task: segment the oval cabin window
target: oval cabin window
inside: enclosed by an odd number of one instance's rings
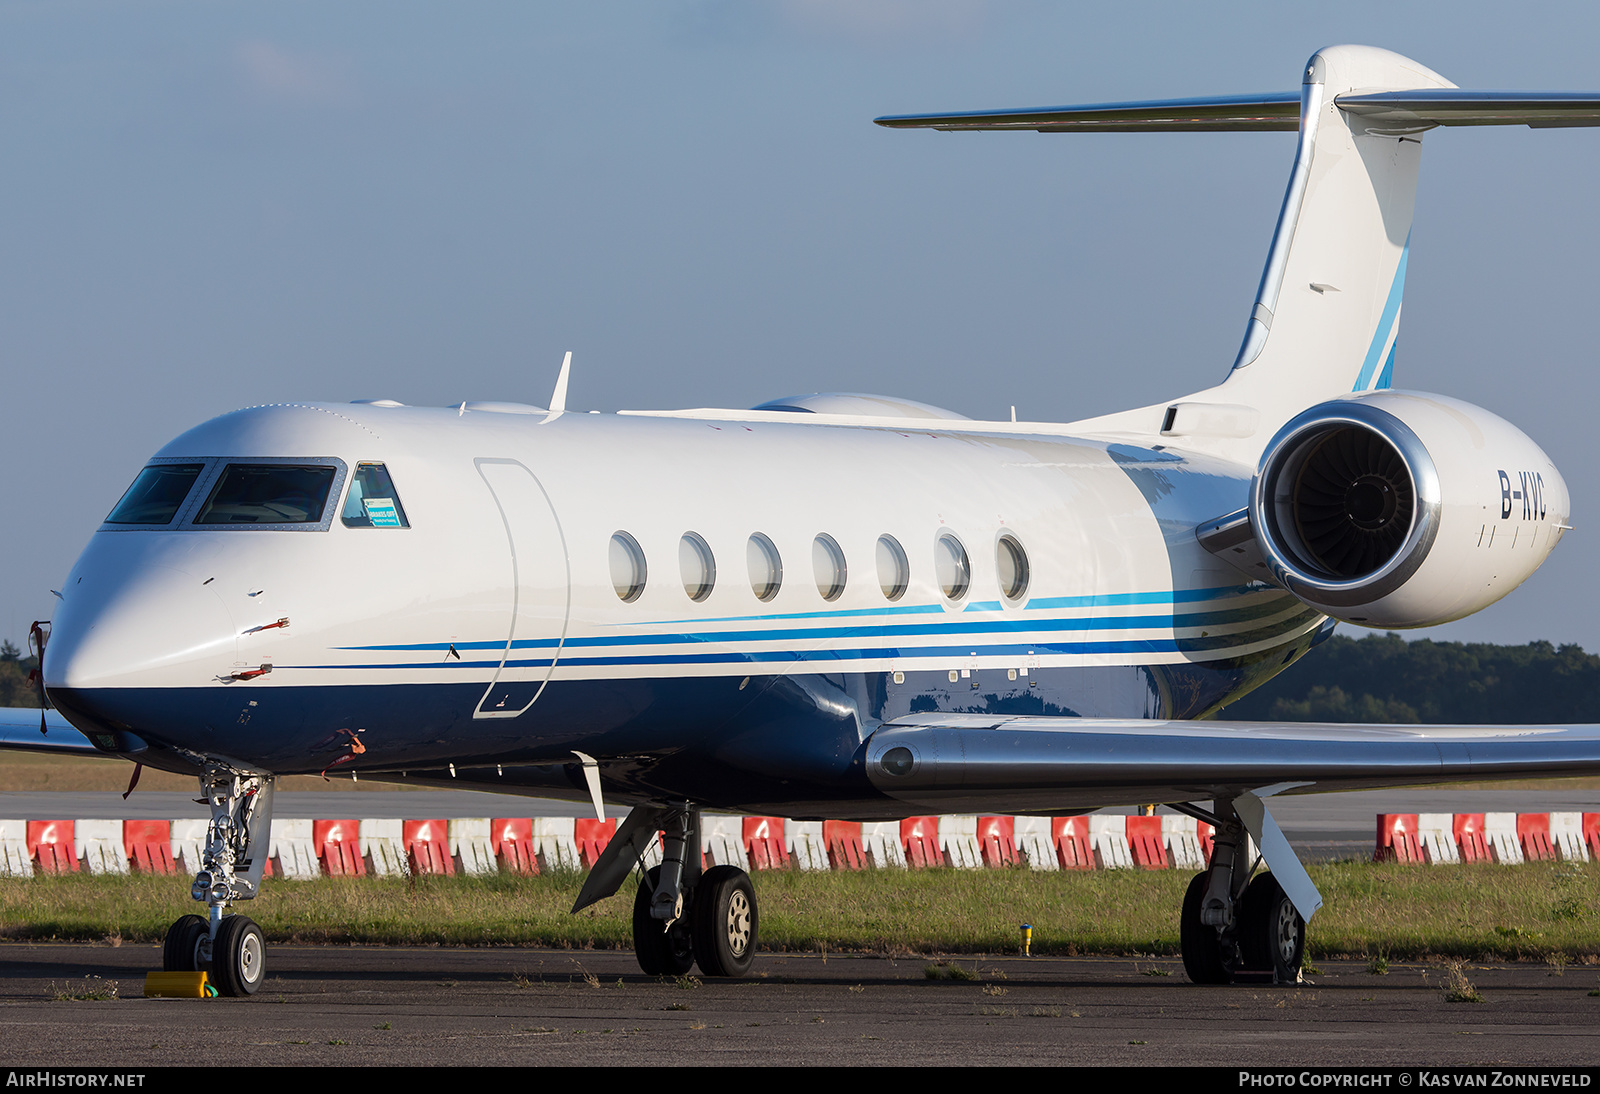
[[[747,545],[747,560],[752,591],[761,602],[768,602],[776,596],[782,584],[782,569],[781,556],[770,538],[761,533],[755,533],[749,539]]]
[[[905,594],[909,585],[909,563],[903,548],[893,536],[884,535],[878,538],[875,555],[878,575],[882,593],[889,601],[897,601]]]
[[[715,584],[716,574],[714,557],[706,541],[693,531],[684,534],[680,542],[680,569],[685,592],[693,602],[702,602],[709,596]]]
[[[844,553],[832,537],[824,533],[817,536],[813,543],[813,567],[818,590],[823,599],[830,602],[838,599],[844,591],[847,579],[847,571]]]
[[[937,541],[935,553],[935,567],[937,580],[944,595],[952,601],[963,598],[970,587],[970,563],[964,547],[954,535],[944,533]]]
[[[628,533],[620,530],[611,537],[609,548],[609,566],[611,579],[616,593],[623,602],[632,603],[642,594],[647,578],[647,568],[644,554],[635,539]]]
[[[1030,574],[1028,558],[1018,539],[1008,534],[999,539],[996,552],[997,575],[1002,593],[1009,600],[1019,600],[1026,595]]]

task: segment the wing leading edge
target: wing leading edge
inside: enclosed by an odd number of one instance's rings
[[[87,737],[65,720],[61,714],[53,709],[42,712],[37,708],[0,708],[0,750],[25,751],[60,754],[101,756],[105,754],[91,743]]]
[[[1138,803],[1231,799],[1242,793],[1316,792],[1463,781],[1568,776],[1600,773],[1600,725],[1506,726],[1428,726],[1159,721],[965,715],[927,715],[883,724],[868,740],[866,770],[874,786],[889,797],[932,811],[1046,812]]]

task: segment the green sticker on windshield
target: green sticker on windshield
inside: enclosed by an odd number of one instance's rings
[[[390,498],[363,498],[362,502],[367,516],[374,527],[402,527],[401,521],[395,506],[394,500]]]

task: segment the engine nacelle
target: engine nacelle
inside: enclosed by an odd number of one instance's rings
[[[1518,586],[1539,567],[1568,527],[1569,498],[1565,483],[1545,453],[1521,431],[1487,410],[1445,396],[1386,390],[1345,397],[1314,406],[1289,421],[1267,446],[1253,483],[1249,514],[1258,547],[1277,580],[1306,603],[1340,620],[1376,628],[1414,628],[1444,623],[1485,608]]]

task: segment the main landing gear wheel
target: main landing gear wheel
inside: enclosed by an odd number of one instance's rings
[[[192,972],[199,971],[198,947],[201,940],[207,936],[209,928],[206,920],[198,915],[189,914],[181,917],[173,923],[166,934],[163,949],[163,970],[169,972]]]
[[[1228,984],[1233,979],[1225,958],[1224,947],[1216,929],[1201,921],[1202,904],[1208,887],[1210,875],[1208,871],[1197,874],[1190,883],[1182,905],[1180,923],[1180,946],[1184,967],[1189,979],[1196,984]]]
[[[1306,928],[1304,922],[1275,877],[1265,872],[1250,882],[1240,903],[1240,946],[1245,967],[1254,970],[1271,970],[1277,983],[1291,983],[1297,981],[1304,953]]]
[[[264,978],[265,946],[261,931],[254,921],[242,915],[233,915],[222,920],[213,944],[211,979],[221,996],[240,997],[254,994]]]
[[[753,886],[748,875],[736,867],[724,865],[714,867],[703,875],[697,887],[693,909],[693,945],[694,955],[703,973],[709,976],[736,977],[745,975],[751,967],[758,936],[758,914]]]
[[[633,911],[633,933],[636,955],[642,971],[649,975],[681,975],[688,972],[693,965],[695,956],[690,934],[691,903],[685,892],[685,907],[682,914],[668,926],[663,920],[651,917],[651,904],[660,873],[660,866],[649,869],[637,890]]]

